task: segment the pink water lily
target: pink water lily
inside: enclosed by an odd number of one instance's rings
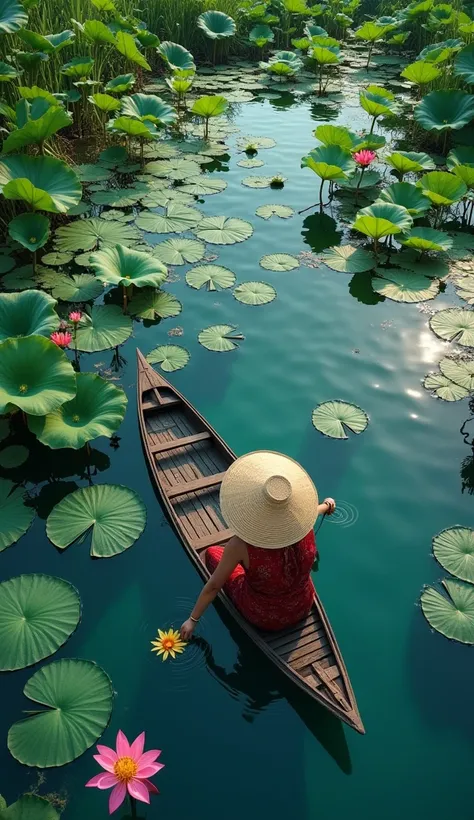
[[[356,163],[363,168],[368,167],[376,158],[376,152],[366,149],[353,153],[353,157]]]
[[[82,312],[80,311],[73,311],[69,313],[69,320],[74,324],[75,324],[79,323],[82,317]]]
[[[51,341],[55,343],[58,346],[62,348],[68,347],[72,340],[72,336],[71,333],[67,332],[56,331],[56,332],[51,333],[50,337]]]
[[[144,752],[145,732],[142,732],[130,745],[123,732],[119,730],[116,740],[116,751],[104,745],[97,745],[98,755],[93,756],[107,774],[100,773],[86,783],[86,787],[96,787],[102,790],[113,788],[109,800],[109,814],[113,813],[123,802],[128,792],[132,798],[150,804],[150,793],[158,793],[158,790],[148,778],[156,774],[165,765],[155,762],[161,753],[160,749]]]

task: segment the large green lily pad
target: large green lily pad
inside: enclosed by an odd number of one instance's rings
[[[224,289],[232,287],[235,283],[236,278],[234,273],[230,270],[220,265],[206,264],[193,267],[186,275],[186,281],[189,286],[195,289],[205,288],[209,291],[215,291],[220,288]]]
[[[155,246],[153,250],[153,256],[158,258],[161,262],[167,265],[182,265],[188,263],[194,263],[200,261],[205,255],[205,244],[195,239],[181,238],[171,238]]]
[[[84,312],[77,329],[76,343],[78,350],[86,352],[96,352],[117,347],[125,342],[132,333],[132,323],[130,318],[124,315],[119,307],[115,305],[94,305],[89,312]]]
[[[123,390],[94,373],[78,373],[76,377],[77,393],[73,400],[65,403],[53,413],[39,417],[28,417],[28,427],[42,443],[53,449],[67,448],[80,449],[88,442],[102,436],[111,437],[118,429],[125,415],[127,404],[127,397]]]
[[[119,285],[126,287],[133,285],[138,288],[147,287],[158,287],[166,280],[167,270],[161,261],[147,253],[137,251],[118,244],[112,248],[105,248],[91,255],[90,262],[96,273],[97,278],[105,285]]]
[[[257,281],[243,282],[235,288],[234,293],[235,299],[243,304],[255,306],[267,304],[275,299],[277,295],[276,291],[272,286],[267,283]]]
[[[134,316],[146,320],[152,321],[159,319],[171,318],[180,314],[182,310],[182,305],[173,294],[161,290],[149,289],[144,289],[136,295],[129,306],[129,312]]]
[[[0,671],[9,671],[29,666],[53,654],[64,644],[77,627],[81,614],[81,604],[78,592],[69,582],[52,576],[40,574],[25,574],[0,583]]]
[[[283,253],[272,254],[263,256],[260,261],[260,266],[266,270],[279,271],[288,271],[293,270],[299,267],[299,260],[295,257],[289,254]]]
[[[432,391],[439,398],[445,401],[458,401],[464,399],[469,395],[469,391],[463,387],[453,382],[443,374],[438,372],[428,373],[423,382],[423,386],[428,390]]]
[[[32,415],[43,415],[53,411],[66,401],[70,400],[75,395],[76,389],[75,373],[64,352],[54,343],[39,335],[35,335],[14,339],[8,339],[0,345],[0,413],[10,412],[13,408],[18,408]]]
[[[430,327],[437,337],[450,341],[454,341],[464,346],[474,346],[474,311],[460,308],[448,308],[439,311],[432,316],[429,322]]]
[[[434,556],[444,569],[457,578],[468,582],[474,585],[474,530],[466,527],[456,526],[444,530],[433,538],[433,552]]]
[[[163,215],[150,212],[143,212],[137,217],[136,224],[141,229],[151,233],[178,233],[195,228],[203,219],[202,213],[197,209],[188,207],[178,202],[172,202],[165,210]]]
[[[157,346],[149,353],[146,358],[151,365],[158,364],[164,372],[172,372],[184,368],[189,361],[190,357],[189,352],[181,346],[169,344]]]
[[[439,284],[438,280],[429,278],[422,275],[400,269],[392,268],[377,268],[376,275],[372,281],[373,290],[383,296],[394,301],[407,303],[411,303],[427,301],[436,297],[439,291]]]
[[[369,422],[367,414],[359,407],[344,401],[328,401],[317,406],[313,412],[312,417],[313,426],[324,435],[332,438],[341,439],[348,439],[347,429],[356,434],[362,433],[366,428]]]
[[[474,588],[470,585],[447,579],[442,584],[447,595],[442,594],[432,587],[426,587],[421,596],[421,607],[424,615],[432,628],[448,638],[467,644],[474,644]]]
[[[327,266],[333,270],[354,274],[355,273],[365,272],[373,269],[376,263],[372,254],[364,249],[354,247],[350,245],[343,245],[330,248],[322,253],[321,259]]]
[[[57,249],[61,251],[84,251],[91,250],[99,246],[114,246],[118,244],[130,246],[140,237],[140,233],[133,225],[125,225],[119,222],[104,220],[96,217],[92,217],[87,219],[74,221],[67,225],[58,228],[56,232],[56,239]]]
[[[213,244],[224,245],[228,245],[243,242],[253,235],[253,227],[249,222],[236,218],[221,216],[204,217],[196,229],[195,232],[199,239]]]
[[[58,327],[59,319],[55,310],[56,300],[46,294],[36,290],[26,290],[18,293],[0,294],[0,343],[9,338],[16,338],[25,336],[36,335],[48,337]]]
[[[14,758],[25,765],[46,768],[65,765],[78,757],[95,743],[108,724],[113,705],[113,691],[110,679],[101,667],[88,660],[64,659],[40,668],[30,679],[23,690],[26,697],[35,703],[49,708],[37,710],[11,727],[8,734],[8,747]]]
[[[441,373],[455,383],[470,392],[474,391],[474,359],[457,359],[448,357],[444,357],[439,364]]]
[[[103,292],[103,285],[93,274],[75,274],[71,276],[61,275],[56,281],[52,290],[52,295],[57,299],[68,302],[85,302],[92,301]]]
[[[128,549],[142,535],[146,522],[146,508],[137,493],[126,487],[119,485],[96,485],[80,489],[68,495],[54,507],[46,522],[47,536],[58,549],[64,549],[92,531],[91,556],[101,558],[110,558]]]
[[[236,327],[232,325],[215,325],[204,329],[198,335],[198,340],[202,346],[211,351],[216,352],[230,352],[238,347],[237,342],[244,339],[244,335],[236,333]]]
[[[16,802],[7,807],[2,805],[2,799],[0,796],[0,820],[60,820],[60,816],[49,800],[38,796],[34,794],[24,794]]]
[[[64,162],[53,157],[45,156],[30,156],[23,154],[18,154],[4,157],[0,159],[0,188],[5,198],[15,200],[22,200],[34,210],[42,210],[55,213],[65,213],[73,206],[78,204],[82,195],[82,188],[76,173]]]
[[[293,216],[295,212],[291,207],[282,205],[264,205],[257,208],[256,215],[266,220],[268,220],[275,216],[283,219],[287,219]]]
[[[34,518],[35,514],[33,507],[24,506],[25,490],[21,487],[15,487],[14,482],[4,479],[0,479],[0,551],[2,551],[17,541],[29,528]]]

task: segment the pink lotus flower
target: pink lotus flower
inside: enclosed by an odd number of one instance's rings
[[[353,154],[353,158],[357,164],[364,168],[368,167],[376,158],[376,154],[374,151],[363,149]]]
[[[145,732],[142,732],[131,745],[120,729],[116,739],[116,751],[108,747],[101,745],[97,746],[99,754],[93,757],[107,773],[96,775],[86,783],[86,787],[96,787],[102,790],[114,787],[109,799],[109,814],[113,813],[123,802],[128,792],[131,797],[148,804],[150,803],[149,793],[158,793],[158,789],[147,779],[163,768],[163,764],[157,763],[156,759],[161,755],[161,750],[151,750],[144,753]]]
[[[82,312],[80,311],[72,311],[69,315],[69,320],[74,324],[75,324],[79,323],[82,317]]]
[[[68,332],[55,331],[50,335],[50,339],[58,346],[62,348],[68,347],[72,340],[72,335]]]

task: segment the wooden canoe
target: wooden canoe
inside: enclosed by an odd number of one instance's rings
[[[179,392],[150,366],[142,354],[137,349],[138,367],[137,391],[138,413],[142,440],[149,466],[164,507],[184,547],[203,578],[207,580],[209,573],[203,560],[207,547],[226,543],[233,533],[228,529],[221,516],[219,504],[219,489],[224,473],[236,456],[211,426]],[[299,623],[278,632],[264,632],[255,628],[243,618],[226,595],[221,593],[220,598],[235,620],[276,666],[302,690],[360,733],[365,732],[343,659],[330,624],[317,594],[310,615]]]

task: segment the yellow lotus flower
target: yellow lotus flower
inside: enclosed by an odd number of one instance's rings
[[[187,644],[181,640],[179,632],[170,628],[166,633],[159,629],[157,639],[151,642],[153,647],[151,651],[163,656],[161,660],[165,661],[170,655],[173,659],[177,656],[175,655],[183,652]]]

